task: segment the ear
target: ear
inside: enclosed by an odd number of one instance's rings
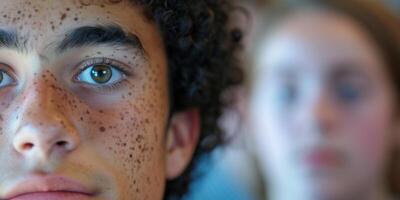
[[[196,109],[190,109],[185,111],[179,112],[174,114],[171,119],[167,134],[166,157],[166,175],[168,180],[174,179],[184,172],[191,160],[197,145],[200,131],[200,120],[199,111]]]
[[[234,0],[232,6],[233,4],[233,6],[229,15],[228,28],[231,34],[231,38],[233,42],[239,42],[245,49],[246,51],[249,41],[249,37],[252,33],[252,31],[254,28],[254,21],[255,15],[254,17],[255,10],[252,5],[252,4],[247,2],[247,1],[238,0]],[[240,33],[241,32],[241,34],[237,34]],[[243,59],[245,58],[240,58]]]

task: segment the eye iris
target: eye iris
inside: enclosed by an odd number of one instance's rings
[[[4,76],[2,71],[0,71],[0,84],[2,82],[4,77],[2,76]]]
[[[357,100],[360,96],[360,92],[357,89],[357,88],[346,85],[347,86],[341,86],[343,87],[339,88],[340,96],[344,101],[349,102],[353,102]]]
[[[98,83],[103,84],[107,82],[111,79],[112,75],[112,71],[110,67],[106,65],[96,65],[92,67],[91,73],[91,77],[94,81]]]

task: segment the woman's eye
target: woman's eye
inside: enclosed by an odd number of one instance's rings
[[[14,83],[14,79],[9,76],[5,71],[0,70],[0,88],[8,86],[13,84]]]
[[[362,95],[362,93],[361,89],[353,85],[349,84],[341,84],[336,87],[336,95],[339,100],[345,103],[353,103],[360,99]]]
[[[106,64],[94,64],[84,69],[77,77],[78,81],[84,82],[89,84],[98,85],[108,85],[113,84],[119,82],[124,78],[124,74],[118,69],[110,65]]]

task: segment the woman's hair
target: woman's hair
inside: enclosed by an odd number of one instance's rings
[[[146,16],[158,25],[162,35],[168,62],[170,89],[170,114],[192,108],[199,108],[201,123],[199,141],[192,160],[188,167],[182,175],[174,180],[168,181],[166,186],[165,199],[180,199],[187,191],[194,177],[194,170],[198,162],[202,158],[223,142],[224,135],[217,122],[224,104],[220,97],[222,92],[229,87],[240,83],[242,79],[242,72],[235,57],[235,52],[239,45],[240,36],[237,31],[232,32],[227,29],[229,11],[233,8],[229,0],[129,0],[135,5],[144,6]]]
[[[257,45],[262,38],[278,24],[287,17],[296,12],[305,11],[312,9],[331,11],[349,17],[359,24],[365,31],[381,52],[386,63],[386,71],[390,78],[395,90],[396,98],[395,102],[399,102],[400,92],[400,22],[398,17],[378,1],[354,0],[282,0],[275,2],[269,2],[262,10],[262,21],[257,29],[257,34],[254,41],[256,41],[254,50],[257,50]],[[393,157],[388,165],[388,185],[393,193],[400,193],[400,150],[394,150]],[[397,109],[397,117],[400,117],[400,106]]]

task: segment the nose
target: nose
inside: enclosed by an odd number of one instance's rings
[[[78,142],[76,137],[71,137],[71,135],[66,133],[64,129],[57,125],[51,127],[51,126],[45,124],[41,125],[30,124],[26,124],[19,130],[13,141],[13,145],[15,150],[21,154],[25,156],[38,156],[45,159],[49,157],[53,153],[64,154],[73,150],[76,148]],[[47,121],[46,124],[53,123],[57,123]],[[40,126],[47,127],[42,129]]]
[[[327,134],[333,131],[336,121],[337,113],[336,115],[337,109],[334,103],[326,92],[320,92],[314,96],[307,102],[303,109],[303,114],[300,119],[300,124],[305,125],[307,130],[306,132],[322,134]]]
[[[21,102],[20,107],[17,111],[18,118],[19,120],[13,140],[13,146],[16,151],[26,157],[38,156],[44,159],[55,153],[59,155],[65,154],[76,149],[79,143],[79,139],[77,131],[69,120],[63,107],[67,105],[66,100],[64,95],[54,87],[54,83],[47,81],[40,80],[26,89],[23,94],[24,98],[20,100]]]

